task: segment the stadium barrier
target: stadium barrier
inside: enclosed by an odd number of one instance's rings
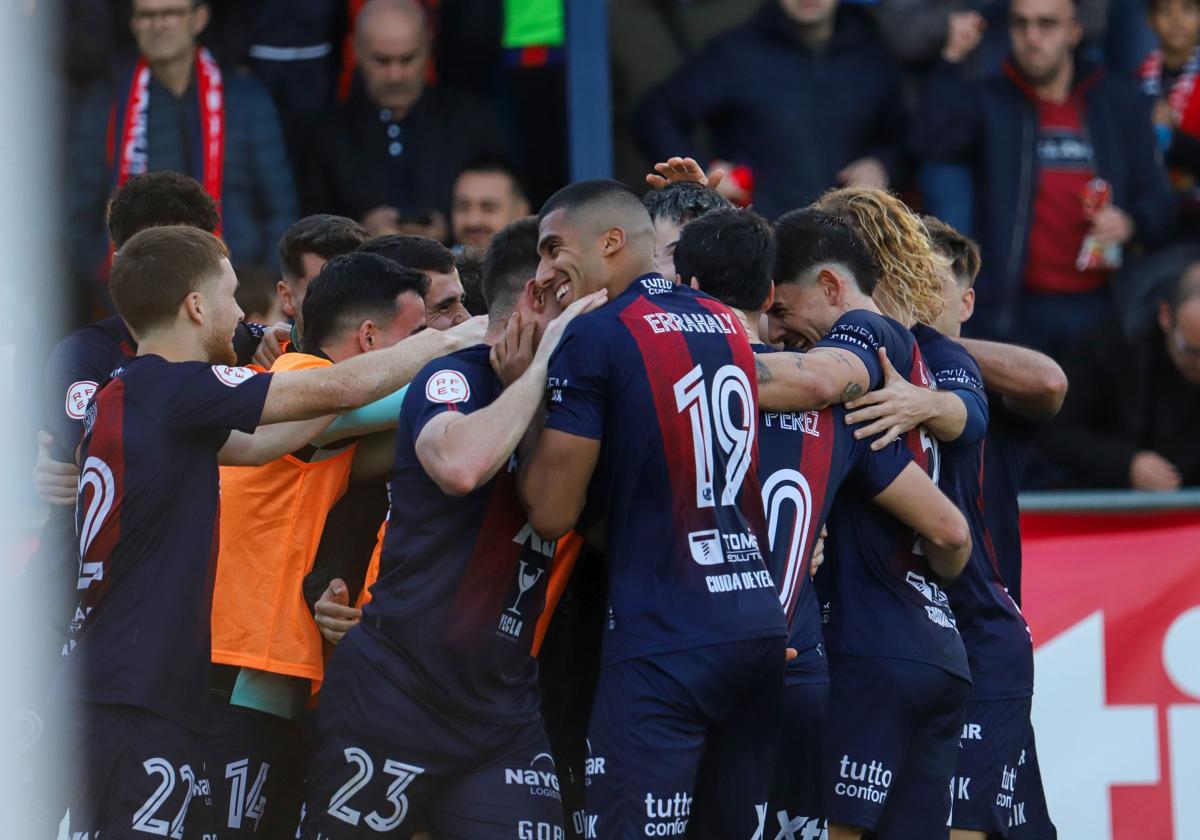
[[[1193,840],[1200,837],[1200,489],[1165,495],[1133,492],[1033,493],[1022,495],[1023,604],[1035,643],[1036,683],[1033,711],[1041,768],[1051,815],[1063,840]]]

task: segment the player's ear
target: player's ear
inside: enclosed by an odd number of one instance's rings
[[[189,319],[194,323],[202,326],[204,322],[204,314],[203,295],[198,291],[192,291],[186,296],[182,305]]]
[[[612,227],[605,232],[602,242],[602,250],[604,257],[613,256],[624,247],[626,240],[626,233],[621,227]]]
[[[545,311],[547,303],[547,296],[549,288],[548,283],[539,282],[536,278],[531,278],[526,283],[522,291],[521,297],[525,300],[528,305],[534,312],[541,313]]]
[[[772,282],[766,299],[761,309],[763,313],[767,312],[773,305],[775,297],[775,284]]]
[[[964,323],[972,317],[975,304],[975,291],[972,286],[964,291],[961,298],[962,303],[960,315],[960,323]]]
[[[377,328],[373,321],[368,319],[361,323],[357,335],[358,343],[360,352],[365,353],[375,349],[379,339]]]
[[[700,285],[697,277],[693,276],[691,279],[689,284],[691,288],[695,290],[700,291]]]
[[[819,273],[816,281],[820,286],[828,302],[833,306],[840,306],[844,293],[842,280],[836,273],[826,268],[822,268]]]
[[[277,293],[284,315],[294,319],[296,314],[294,300],[291,289],[288,283],[282,279],[277,282]]]

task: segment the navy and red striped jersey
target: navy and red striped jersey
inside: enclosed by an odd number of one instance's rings
[[[252,432],[260,420],[271,376],[244,369],[196,362],[173,363],[148,354],[129,361],[96,393],[85,414],[77,511],[80,558],[79,601],[64,648],[68,696],[87,702],[136,706],[197,729],[207,700],[212,589],[215,572],[219,495],[218,454],[233,429]]]
[[[855,440],[853,429],[845,423],[846,409],[840,404],[817,411],[789,413],[760,413],[759,429],[760,475],[770,548],[768,566],[777,585],[789,628],[788,646],[798,651],[798,656],[787,665],[788,684],[828,682],[827,662],[819,646],[822,640],[820,607],[809,572],[814,547],[840,486],[861,470],[885,480],[900,473],[913,456],[897,442],[876,454],[870,451],[870,440]],[[755,353],[775,352],[769,346],[753,345]],[[879,464],[866,464],[867,459],[878,459]]]
[[[44,428],[55,437],[54,455],[58,461],[70,462],[74,460],[74,450],[82,437],[84,412],[96,390],[119,365],[136,354],[136,344],[121,317],[113,316],[75,330],[54,347],[47,362],[45,384]]]
[[[967,653],[972,678],[971,699],[980,701],[1031,697],[1033,689],[1033,651],[1028,626],[1002,580],[986,519],[983,489],[985,440],[960,440],[940,445],[938,485],[965,515],[971,533],[972,551],[968,565],[947,591]],[[930,327],[919,326],[912,330],[938,388],[958,392],[966,399],[974,399],[987,405],[981,371],[968,350]]]
[[[766,530],[758,481],[757,384],[753,354],[743,329],[730,309],[704,294],[651,274],[640,277],[608,304],[571,322],[550,364],[547,428],[602,442],[589,497],[589,513],[605,516],[609,598],[603,645],[604,662],[739,640],[785,635],[785,621],[765,560]]]
[[[416,456],[416,441],[428,422],[446,412],[470,413],[487,407],[503,392],[503,385],[489,364],[489,345],[477,345],[430,362],[412,382],[401,408],[390,488],[391,507],[377,582],[372,587],[372,601],[365,606],[361,629],[383,643],[377,665],[398,685],[430,705],[474,719],[516,723],[538,719],[537,666],[530,653],[536,625],[543,608],[555,542],[541,540],[532,532],[516,492],[515,457],[490,481],[463,497],[448,497],[429,476]]]
[[[827,646],[831,653],[912,660],[934,665],[964,679],[971,679],[965,652],[945,591],[922,554],[914,532],[870,501],[896,478],[896,473],[878,471],[879,463],[870,459],[870,468],[859,473],[837,497],[829,515],[825,565],[816,578],[822,608]],[[817,346],[839,347],[855,353],[868,367],[872,390],[884,381],[878,348],[886,348],[888,359],[899,375],[915,385],[932,385],[920,350],[911,332],[894,320],[861,309],[848,312]],[[904,440],[915,461],[931,475],[936,475],[939,450],[935,438],[919,428],[909,433]]]

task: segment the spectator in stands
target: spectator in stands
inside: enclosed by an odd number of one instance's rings
[[[208,0],[213,8],[213,17],[204,39],[224,67],[246,67],[270,92],[278,110],[284,136],[295,171],[306,171],[313,138],[325,129],[335,102],[335,89],[341,66],[341,46],[349,21],[349,2],[342,0]]]
[[[352,219],[326,214],[316,214],[298,220],[288,227],[278,244],[281,279],[277,283],[277,292],[283,316],[293,321],[301,331],[303,302],[309,282],[319,274],[328,260],[354,251],[367,241],[368,236],[364,228]]]
[[[1145,243],[1162,237],[1171,226],[1172,206],[1166,174],[1154,146],[1144,107],[1131,85],[1073,57],[1082,33],[1072,0],[1012,0],[1010,18],[1013,54],[1001,77],[969,84],[962,77],[961,63],[975,48],[982,33],[978,27],[953,27],[940,64],[928,81],[913,131],[915,150],[931,160],[970,159],[975,167],[975,232],[984,252],[984,269],[977,285],[976,334],[1023,341],[1056,354],[1075,336],[1112,314],[1109,274],[1118,257],[1111,252],[1138,239]],[[1102,178],[1112,199],[1086,207],[1086,193],[1100,192],[1097,180]],[[1087,237],[1092,237],[1103,258],[1081,263]]]
[[[663,0],[656,2],[641,0],[608,0],[614,139],[614,168],[617,180],[633,185],[653,160],[645,160],[637,149],[631,133],[633,108],[649,90],[667,77],[711,40],[744,23],[758,11],[756,4],[745,0]]]
[[[702,125],[709,130],[716,164],[733,171],[721,184],[720,191],[736,203],[752,201],[758,211],[769,217],[808,203],[830,187],[845,184],[885,187],[900,181],[904,122],[900,72],[875,35],[862,8],[832,0],[769,0],[750,22],[710,42],[701,52],[647,94],[635,111],[632,130],[643,152],[652,161],[685,154],[700,159],[692,133]]]
[[[965,0],[881,0],[875,12],[881,38],[898,59],[908,65],[923,67],[935,64],[954,30],[966,27],[977,27],[981,29],[979,46],[962,63],[967,78],[975,80],[999,74],[1010,51],[1008,27],[1009,0],[987,0],[972,3]],[[1106,30],[1108,0],[1076,0],[1077,18],[1081,26],[1083,43],[1093,43],[1102,38]]]
[[[1156,136],[1169,168],[1178,203],[1180,221],[1179,238],[1195,239],[1200,232],[1200,68],[1200,0],[1150,0],[1149,21],[1160,45],[1144,62],[1138,72],[1142,92],[1151,99]]]
[[[106,203],[115,189],[144,171],[173,170],[194,176],[217,202],[221,215],[221,233],[235,262],[277,266],[274,246],[297,213],[294,183],[275,109],[264,87],[247,75],[223,72],[196,40],[210,18],[207,4],[190,0],[133,0],[130,25],[141,55],[135,67],[119,75],[115,86],[104,84],[93,90],[73,119],[68,145],[68,206],[73,268],[82,275],[93,276],[106,264],[109,251],[105,228]]]
[[[370,0],[356,18],[355,50],[360,73],[348,101],[338,108],[322,139],[323,145],[314,156],[315,164],[304,178],[305,202],[308,212],[334,212],[359,219],[373,236],[400,233],[425,235],[445,242],[449,236],[449,205],[454,178],[467,163],[486,154],[503,154],[500,131],[487,104],[445,87],[426,87],[426,72],[432,46],[425,11],[417,0]]]
[[[675,279],[674,254],[680,233],[687,223],[713,210],[731,208],[731,203],[714,189],[693,182],[677,182],[649,192],[643,197],[643,202],[650,214],[655,232],[655,262],[657,270],[668,279]]]
[[[1059,417],[1046,429],[1044,454],[1065,471],[1068,485],[1087,488],[1118,487],[1162,491],[1176,490],[1182,485],[1200,485],[1200,451],[1195,434],[1200,426],[1200,259],[1187,265],[1158,308],[1157,317],[1141,334],[1129,339],[1115,318],[1078,342],[1077,351],[1063,362],[1071,386]]]
[[[481,261],[492,236],[512,221],[529,214],[529,203],[512,167],[503,158],[482,158],[468,164],[458,175],[454,182],[451,207],[451,229],[459,250],[468,252]]]

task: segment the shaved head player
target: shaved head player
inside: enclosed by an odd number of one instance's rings
[[[749,837],[764,825],[784,666],[785,622],[764,557],[766,532],[757,480],[755,361],[744,330],[727,306],[657,273],[654,262],[654,232],[649,215],[633,192],[613,181],[589,181],[568,186],[550,198],[540,212],[539,278],[566,298],[606,288],[611,302],[571,324],[550,367],[547,423],[520,484],[533,527],[545,538],[557,538],[575,525],[586,507],[605,516],[609,590],[599,681],[588,737],[594,755],[604,757],[606,770],[588,780],[588,829],[600,837],[666,836],[694,830],[702,837]],[[720,771],[719,779],[700,773],[702,764]]]

